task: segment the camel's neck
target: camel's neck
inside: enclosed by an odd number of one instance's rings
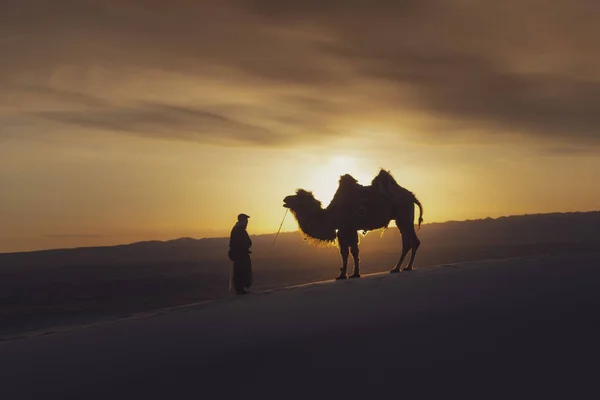
[[[315,209],[317,208],[309,210],[292,210],[292,212],[298,222],[299,226],[303,233],[304,233],[312,238],[323,241],[333,241],[336,237],[336,233],[327,211],[321,208]]]

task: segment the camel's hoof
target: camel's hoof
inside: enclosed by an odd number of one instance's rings
[[[362,276],[358,273],[354,273],[356,274],[353,274],[349,277],[352,278],[359,278]]]
[[[346,275],[340,275],[336,277],[335,280],[339,280],[346,279],[349,277]]]
[[[391,270],[390,269],[389,273],[399,273],[400,271],[399,269],[395,268]]]
[[[401,269],[404,271],[411,271],[415,269],[411,267],[411,268],[406,267],[406,268]]]

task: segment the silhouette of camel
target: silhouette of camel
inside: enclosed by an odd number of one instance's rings
[[[360,277],[358,239],[358,231],[366,232],[382,228],[387,228],[391,220],[395,220],[397,226],[402,236],[402,252],[398,263],[389,273],[398,273],[408,252],[412,250],[409,264],[402,270],[413,270],[414,260],[421,241],[417,238],[414,226],[414,204],[418,205],[420,212],[418,223],[420,229],[423,211],[422,205],[413,193],[400,186],[388,171],[382,169],[369,186],[360,185],[351,175],[347,174],[340,177],[338,189],[329,205],[324,210],[320,201],[309,191],[298,189],[295,195],[284,197],[284,207],[289,208],[298,223],[300,230],[309,237],[320,242],[333,242],[337,239],[342,259],[342,266],[337,279],[346,279],[349,252],[353,255],[354,269],[351,279]]]

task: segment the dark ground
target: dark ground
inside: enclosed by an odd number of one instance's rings
[[[329,283],[221,301],[141,319],[132,319],[102,326],[11,341],[0,342],[0,398],[13,399],[51,398],[104,399],[162,398],[351,399],[383,398],[454,399],[501,399],[599,398],[597,378],[600,355],[600,251],[424,268],[395,275],[383,274],[356,280]]]
[[[0,337],[33,330],[45,329],[58,325],[87,323],[102,319],[120,318],[136,313],[213,299],[228,297],[229,262],[207,260],[183,262],[179,261],[139,264],[68,266],[47,268],[2,270],[4,274],[0,278]],[[340,257],[335,249],[317,249],[301,243],[305,247],[306,253],[287,256],[274,256],[266,260],[259,258],[254,261],[255,291],[332,279],[337,275],[340,264]],[[493,246],[448,246],[422,247],[418,254],[416,265],[418,269],[443,264],[489,259],[496,259],[534,255],[594,251],[600,248],[600,242],[582,243],[557,243]],[[386,272],[397,262],[398,250],[376,249],[376,253],[363,246],[361,255],[362,273]]]
[[[144,242],[123,246],[70,249],[8,254],[0,254],[0,338],[28,331],[51,328],[57,325],[88,323],[104,319],[112,319],[162,308],[227,297],[230,263],[227,257],[227,238],[201,239],[184,238],[166,242]],[[600,248],[600,212],[531,215],[424,225],[418,233],[422,241],[415,265],[420,269],[442,264],[535,255],[592,252]],[[275,237],[271,235],[254,236],[253,257],[255,280],[253,290],[257,291],[329,279],[337,275],[341,263],[336,247],[320,248],[307,244],[298,233],[285,233],[278,237],[272,252],[266,257]],[[397,261],[401,248],[401,238],[396,228],[390,227],[382,237],[380,231],[372,232],[360,240],[361,273],[388,271]]]

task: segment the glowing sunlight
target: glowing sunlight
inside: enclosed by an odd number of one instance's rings
[[[363,171],[359,162],[355,157],[344,155],[337,155],[328,159],[328,162],[317,168],[314,172],[311,179],[312,182],[311,189],[317,199],[321,201],[324,208],[328,205],[337,190],[340,176],[346,174],[350,174],[361,183],[359,184],[368,185],[373,177]]]

